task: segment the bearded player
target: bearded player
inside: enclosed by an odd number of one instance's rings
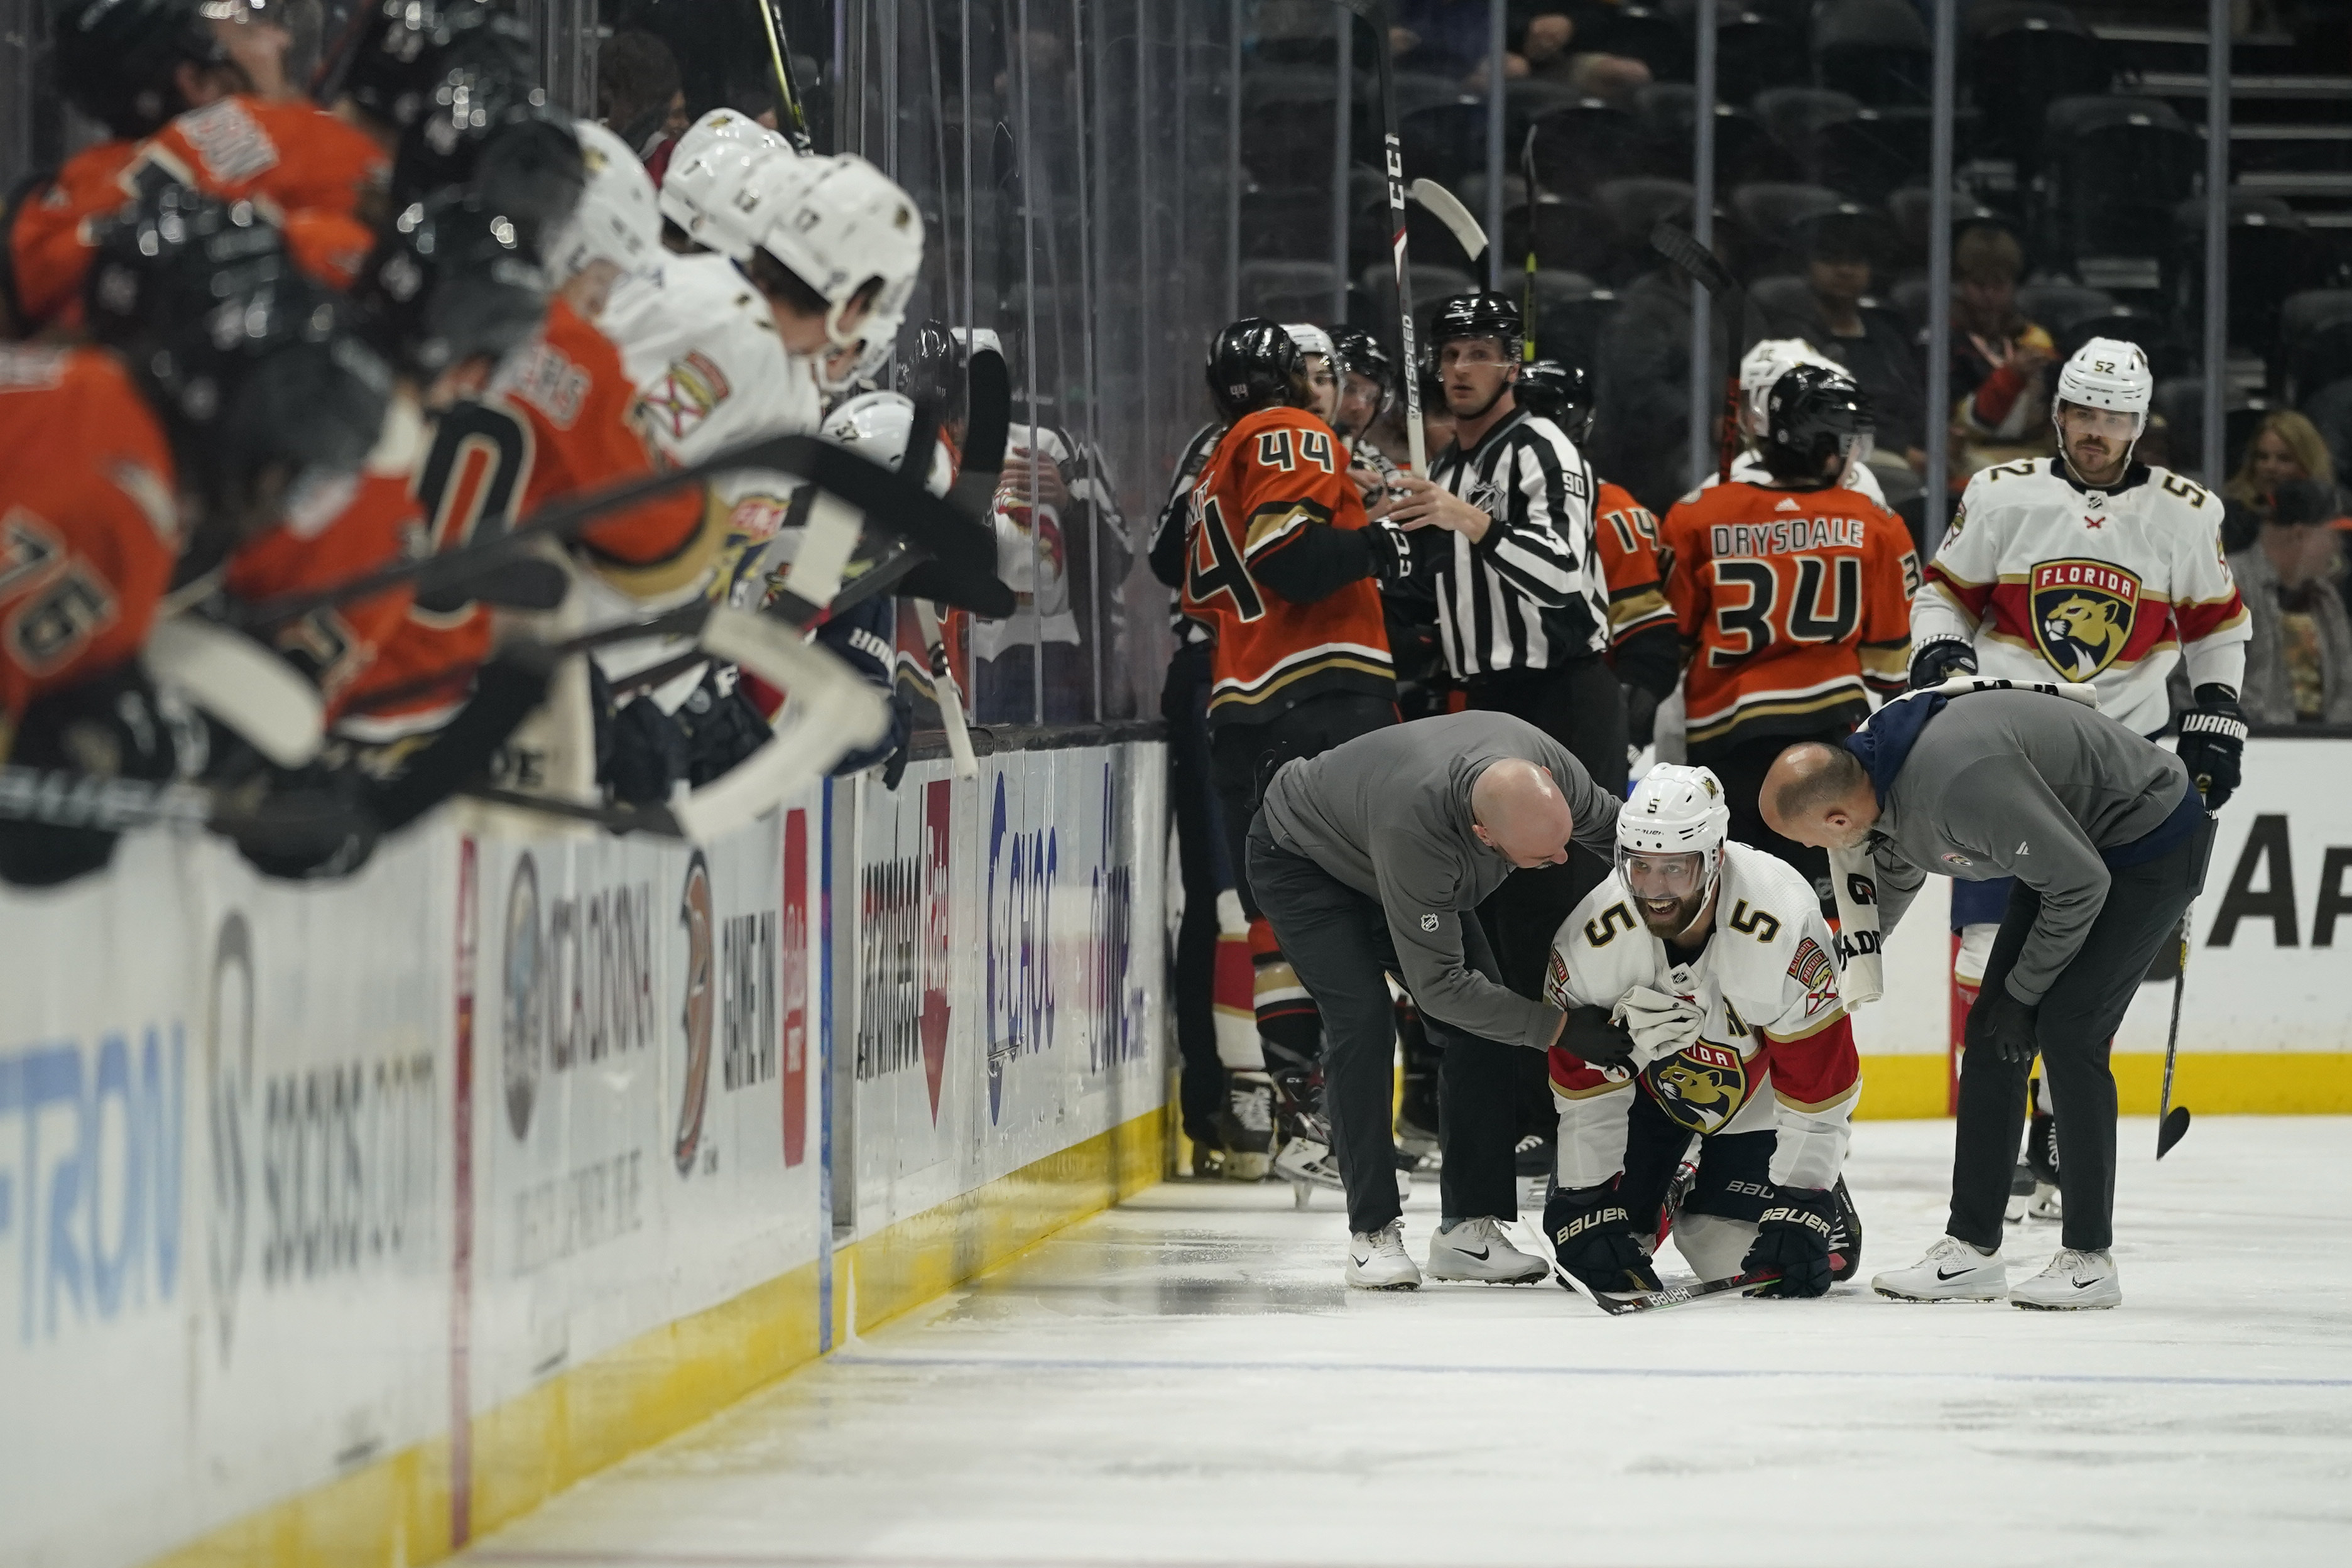
[[[1555,1190],[1546,1206],[1545,1228],[1564,1270],[1596,1292],[1658,1289],[1650,1256],[1669,1224],[1685,1261],[1708,1280],[1749,1271],[1778,1275],[1765,1294],[1818,1297],[1859,1265],[1860,1226],[1840,1177],[1860,1084],[1857,1051],[1840,993],[1832,937],[1807,879],[1773,855],[1725,838],[1730,818],[1722,785],[1709,770],[1660,763],[1642,779],[1618,818],[1615,870],[1564,921],[1553,943],[1545,997],[1568,1015],[1549,1060],[1559,1120]],[[1695,1179],[1676,1215],[1661,1214],[1694,1135],[1701,1141]]]
[[[2195,705],[2180,718],[2179,752],[2210,809],[2218,810],[2238,785],[2246,725],[2239,700],[2252,625],[2219,542],[2222,503],[2202,486],[2133,458],[2152,400],[2153,377],[2142,350],[2129,342],[2095,337],[2062,367],[2052,411],[2061,453],[1989,468],[1972,477],[1912,606],[1910,685],[1918,689],[1963,673],[2091,684],[2102,712],[2151,739],[2170,724],[2168,677],[2184,662]],[[1974,1000],[2014,880],[1955,881],[1951,921],[1960,940],[1954,958],[1955,1029]],[[2046,1088],[2037,1083],[2018,1194],[2012,1217],[2059,1218],[2053,1124]]]

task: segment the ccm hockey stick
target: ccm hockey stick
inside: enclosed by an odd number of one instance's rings
[[[1405,183],[1403,179],[1399,113],[1392,60],[1388,40],[1393,22],[1393,8],[1388,0],[1341,0],[1348,9],[1372,26],[1377,37],[1378,89],[1381,101],[1387,194],[1391,224],[1391,249],[1398,309],[1401,352],[1400,375],[1404,390],[1406,430],[1412,470],[1425,479],[1428,468],[1420,398],[1420,367],[1410,286]]]
[[[1445,187],[1432,179],[1421,178],[1412,182],[1409,192],[1412,198],[1443,222],[1474,263],[1486,249],[1488,239],[1482,227],[1465,205]]]

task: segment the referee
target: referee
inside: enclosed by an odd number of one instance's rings
[[[1622,798],[1629,773],[1622,689],[1602,658],[1609,643],[1608,588],[1597,552],[1591,469],[1557,423],[1520,407],[1516,399],[1524,323],[1517,306],[1500,293],[1477,293],[1446,299],[1437,309],[1430,336],[1446,405],[1455,421],[1455,438],[1431,460],[1431,477],[1399,476],[1401,497],[1381,516],[1406,528],[1434,527],[1452,532],[1451,551],[1440,552],[1434,583],[1443,656],[1469,708],[1508,713],[1530,722],[1568,750],[1601,788]],[[1506,983],[1527,994],[1538,994],[1553,931],[1604,868],[1582,864],[1513,879],[1484,913]]]

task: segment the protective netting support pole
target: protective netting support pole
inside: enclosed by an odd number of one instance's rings
[[[1501,253],[1507,91],[1504,60],[1507,26],[1507,0],[1490,0],[1487,60],[1487,107],[1485,152],[1486,197],[1481,216],[1489,241],[1485,256],[1486,288],[1498,292],[1502,288],[1503,258]]]
[[[2207,485],[2218,488],[2225,475],[2228,342],[2228,240],[2230,223],[2230,76],[2231,65],[2231,0],[2208,0],[2209,48],[2206,114],[2206,215],[2203,290],[2201,474]]]
[[[1694,204],[1691,233],[1702,247],[1712,247],[1716,151],[1716,103],[1717,55],[1717,0],[1699,0],[1693,23],[1696,54],[1694,107]],[[1722,389],[1714,375],[1709,295],[1695,279],[1688,285],[1691,302],[1688,459],[1690,483],[1696,484],[1715,467],[1712,431],[1713,414],[1721,404]],[[1740,323],[1733,322],[1728,332],[1733,354],[1737,354]]]
[[[1928,311],[1924,433],[1927,456],[1922,530],[1922,544],[1931,553],[1941,539],[1949,508],[1951,396],[1950,375],[1952,223],[1955,144],[1957,21],[1958,0],[1937,0],[1933,16],[1931,114]]]
[[[1330,249],[1333,275],[1329,321],[1335,328],[1345,323],[1348,317],[1352,120],[1354,15],[1341,5],[1333,7],[1338,30],[1333,142],[1333,185]]]

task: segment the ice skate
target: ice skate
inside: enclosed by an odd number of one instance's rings
[[[1428,1272],[1433,1279],[1511,1284],[1540,1282],[1550,1275],[1549,1261],[1517,1248],[1501,1230],[1498,1221],[1487,1215],[1455,1222],[1433,1234],[1430,1245]]]
[[[1295,1207],[1306,1208],[1315,1190],[1344,1191],[1336,1157],[1327,1142],[1304,1135],[1292,1137],[1283,1143],[1273,1163],[1273,1173],[1292,1186]]]
[[[2116,1308],[2121,1302],[2119,1276],[2109,1250],[2060,1249],[2042,1271],[2009,1291],[2011,1304],[2021,1308],[2043,1310],[2073,1310]]]
[[[1265,1179],[1272,1167],[1276,1093],[1268,1076],[1259,1071],[1237,1070],[1229,1075],[1226,1104],[1220,1116],[1220,1130],[1223,1147],[1216,1173],[1228,1180],[1252,1183]]]
[[[1422,1283],[1422,1273],[1407,1254],[1402,1238],[1403,1223],[1401,1216],[1376,1233],[1351,1233],[1344,1275],[1345,1282],[1349,1288],[1381,1290],[1413,1289]]]
[[[1521,1211],[1539,1213],[1547,1200],[1557,1155],[1556,1142],[1550,1137],[1531,1133],[1520,1139],[1515,1150],[1516,1177],[1519,1186],[1518,1201]]]
[[[1948,1235],[1933,1245],[1916,1266],[1875,1275],[1871,1284],[1878,1294],[1898,1300],[1920,1301],[1958,1300],[1996,1301],[2009,1296],[2004,1261],[1998,1250],[1989,1256]]]
[[[2032,1166],[2021,1159],[2013,1169],[2011,1192],[2004,1215],[2005,1223],[2013,1225],[2021,1223],[2026,1217],[2035,1192],[2035,1178]]]
[[[2063,1205],[2059,1187],[2054,1183],[2037,1180],[2032,1195],[2026,1208],[2026,1219],[2039,1223],[2055,1223],[2063,1220]]]

